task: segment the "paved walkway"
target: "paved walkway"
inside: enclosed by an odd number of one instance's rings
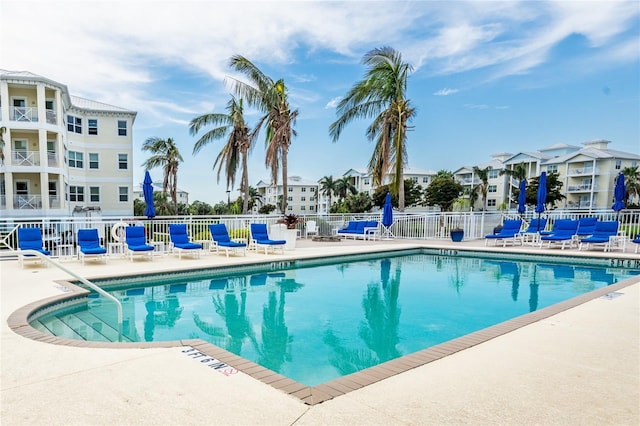
[[[37,342],[16,334],[6,325],[9,315],[26,304],[64,292],[56,280],[69,278],[57,268],[32,267],[19,268],[16,261],[0,261],[2,331],[1,338],[1,421],[3,425],[185,425],[189,424],[296,425],[531,424],[640,425],[640,317],[640,277],[619,292],[621,297],[599,298],[458,353],[314,406],[310,406],[242,373],[226,376],[206,367],[183,352],[184,348],[118,349],[77,348]],[[78,261],[65,262],[66,266],[90,278],[132,272],[142,273],[262,260],[265,255],[249,254],[245,259],[211,255],[199,259],[164,257],[153,262],[113,259],[106,265],[89,262],[83,266]],[[417,244],[459,249],[482,247],[478,242],[465,243],[392,241],[333,243],[298,240],[297,250],[273,258],[301,257],[367,251],[388,247],[408,247]],[[600,255],[635,260],[640,256],[631,254]],[[506,251],[528,250],[509,247]],[[579,255],[574,249],[566,254]]]

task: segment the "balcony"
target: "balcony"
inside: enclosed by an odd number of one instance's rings
[[[59,167],[59,162],[57,156],[58,155],[54,152],[48,151],[47,156],[48,166],[51,167]]]
[[[12,165],[21,166],[40,166],[40,160],[38,151],[33,151],[15,150],[11,152]]]
[[[590,176],[594,174],[594,168],[592,167],[579,167],[575,168],[570,168],[568,172],[568,176],[583,176],[587,175]],[[595,167],[595,175],[599,174],[599,169]]]
[[[591,202],[587,201],[573,202],[575,201],[568,201],[567,204],[567,208],[576,209],[583,209],[590,208],[591,206]]]
[[[31,122],[38,122],[38,109],[31,107],[10,107],[10,120],[16,121]]]
[[[569,185],[567,188],[567,192],[591,192],[593,184],[583,184],[581,185]]]

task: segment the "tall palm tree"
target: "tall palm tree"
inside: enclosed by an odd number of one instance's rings
[[[218,166],[217,175],[218,183],[223,169],[226,176],[227,191],[234,186],[238,169],[242,168],[240,189],[243,194],[243,202],[242,213],[247,215],[249,202],[249,184],[247,158],[254,145],[256,133],[252,134],[246,124],[243,111],[243,99],[238,100],[232,96],[226,107],[228,113],[209,113],[193,119],[190,124],[190,135],[195,135],[205,126],[211,125],[215,127],[204,133],[194,146],[193,151],[194,156],[206,145],[218,139],[228,138],[226,143],[214,161],[213,168]]]
[[[414,68],[410,65],[403,62],[401,54],[390,47],[381,47],[368,52],[361,61],[369,68],[362,80],[356,83],[338,105],[337,109],[338,119],[330,125],[329,132],[334,142],[338,140],[345,126],[354,119],[365,118],[373,118],[373,122],[368,127],[366,133],[369,140],[377,142],[368,165],[369,170],[372,175],[374,185],[381,185],[385,175],[392,174],[393,178],[391,189],[398,197],[400,211],[404,211],[405,204],[404,193],[404,169],[407,159],[406,145],[408,124],[415,114],[415,110],[406,97],[408,75]]]
[[[328,212],[330,211],[331,207],[332,196],[336,194],[336,181],[333,180],[333,176],[324,176],[320,181],[320,192],[324,195],[328,197]]]
[[[472,192],[477,194],[478,192],[482,197],[482,208],[484,212],[486,209],[486,203],[489,184],[488,183],[488,179],[489,171],[493,168],[490,166],[481,169],[477,166],[474,166],[473,169],[474,173],[478,178],[481,182],[475,186]]]
[[[179,165],[183,160],[181,153],[172,138],[163,139],[156,137],[151,137],[146,139],[142,147],[142,151],[146,151],[152,154],[142,165],[147,170],[157,167],[162,167],[164,172],[163,191],[168,192],[172,200],[174,208],[174,213],[177,213],[177,177]]]
[[[5,154],[4,156],[5,141],[2,135],[6,132],[6,128],[7,127],[3,126],[1,127],[0,128],[0,164],[4,164]]]
[[[334,193],[340,197],[343,201],[349,194],[356,195],[357,191],[356,187],[352,183],[350,177],[345,176],[335,181],[335,189]]]
[[[640,170],[638,166],[625,167],[625,168],[621,170],[625,177],[626,192],[625,197],[625,205],[628,206],[629,204],[629,200],[632,196],[636,198],[640,195]]]
[[[231,79],[236,94],[246,100],[249,106],[257,108],[263,115],[256,126],[256,131],[264,126],[266,133],[265,141],[266,145],[265,165],[271,169],[272,181],[277,187],[278,175],[281,166],[283,194],[288,194],[288,169],[287,158],[292,139],[297,134],[293,128],[298,114],[297,110],[292,111],[289,104],[287,88],[283,79],[275,81],[266,75],[250,61],[242,56],[236,55],[231,57],[229,64],[232,69],[243,74],[249,79],[249,84],[236,79]],[[282,213],[286,213],[287,203],[287,197],[283,195],[281,206]]]

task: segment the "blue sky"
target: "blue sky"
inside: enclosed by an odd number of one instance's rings
[[[408,85],[408,96],[418,111],[408,140],[409,166],[428,170],[455,169],[488,161],[492,153],[529,151],[560,143],[576,145],[595,139],[612,140],[610,148],[640,154],[640,1],[487,2],[483,1],[384,1],[380,2],[153,0],[100,1],[3,0],[0,6],[0,67],[9,70],[27,70],[67,85],[72,94],[138,111],[134,132],[134,182],[142,182],[144,170],[140,166],[147,156],[139,150],[147,137],[175,138],[185,160],[179,171],[178,186],[190,193],[190,199],[212,203],[227,200],[224,176],[218,185],[211,167],[223,141],[203,149],[196,158],[191,154],[195,139],[187,132],[190,119],[208,112],[223,112],[231,92],[224,79],[234,77],[227,65],[231,55],[243,54],[273,79],[285,78],[291,103],[300,113],[289,157],[289,174],[315,180],[327,175],[339,176],[351,168],[365,168],[374,145],[365,139],[366,120],[351,123],[337,143],[332,143],[327,129],[336,118],[334,105],[366,71],[360,61],[365,53],[377,47],[392,46],[415,68]],[[249,160],[250,184],[268,179],[262,137]],[[162,180],[162,170],[151,170],[154,180]],[[256,122],[257,114],[248,110],[248,123]]]

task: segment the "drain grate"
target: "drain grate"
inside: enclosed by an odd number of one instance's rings
[[[600,297],[600,299],[606,299],[610,300],[618,297],[623,295],[625,293],[617,292],[611,292],[613,293],[608,293]]]

